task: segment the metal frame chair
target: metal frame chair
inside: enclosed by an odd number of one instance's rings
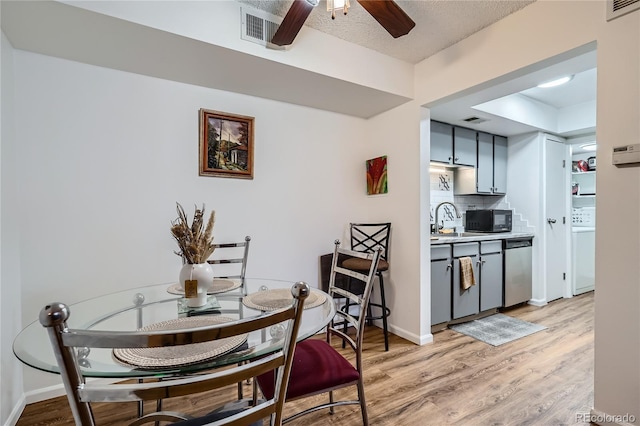
[[[90,402],[120,402],[157,400],[203,392],[243,381],[268,372],[276,375],[276,391],[268,400],[238,412],[225,419],[218,419],[220,413],[215,413],[215,420],[220,420],[220,424],[247,424],[270,416],[270,425],[280,425],[282,421],[282,410],[304,303],[310,292],[308,285],[300,281],[291,288],[295,300],[291,307],[256,317],[239,320],[227,323],[188,329],[160,331],[138,331],[124,332],[78,329],[68,329],[67,320],[71,314],[70,309],[62,303],[52,303],[43,308],[40,314],[40,323],[47,328],[76,425],[95,426],[95,420],[90,406]],[[267,328],[288,320],[287,332],[281,350],[251,363],[247,363],[198,375],[190,375],[168,378],[155,382],[121,383],[105,384],[94,382],[86,382],[77,352],[92,348],[146,348],[182,345],[217,340]],[[162,411],[148,414],[134,421],[130,425],[138,425],[150,422],[187,420],[191,417],[179,413]]]
[[[241,282],[241,290],[243,295],[246,295],[245,278],[249,249],[251,238],[250,236],[246,236],[244,242],[230,243],[224,243],[214,244],[214,255],[218,249],[224,249],[226,253],[231,253],[232,251],[226,249],[230,249],[243,247],[244,249],[242,257],[228,257],[212,258],[207,260],[207,263],[216,265],[227,264],[236,264],[240,263],[241,265],[239,274],[221,275],[216,274],[215,278],[239,279]]]
[[[308,339],[298,344],[296,348],[286,399],[290,401],[329,392],[329,402],[305,410],[285,419],[285,423],[309,413],[326,408],[333,414],[335,406],[355,404],[360,405],[364,425],[369,425],[365,399],[362,359],[362,346],[365,324],[364,316],[353,316],[345,311],[337,310],[336,315],[326,330],[326,340]],[[366,312],[381,251],[377,249],[372,253],[359,252],[339,247],[340,242],[336,239],[329,285],[329,294],[335,298],[346,298],[359,307],[362,312]],[[370,270],[365,274],[344,268],[338,265],[338,259],[341,254],[370,262]],[[364,284],[364,291],[361,296],[336,286],[336,277],[341,275],[347,276]],[[346,342],[355,353],[355,366],[339,353],[332,345],[331,336],[336,336]],[[270,373],[256,377],[256,379],[265,398],[270,398],[274,391],[274,376]],[[357,386],[358,399],[334,401],[333,391],[347,386]],[[351,324],[355,330],[355,336],[351,337],[342,327],[344,322]]]
[[[388,270],[389,266],[389,245],[391,230],[391,223],[350,223],[351,250],[370,253],[379,248],[381,249],[381,258],[378,266],[376,272],[379,281],[380,303],[370,303],[367,312],[367,320],[370,324],[375,320],[382,320],[384,336],[385,351],[389,351],[388,324],[387,319],[391,312],[386,303],[383,272]],[[343,267],[357,271],[364,272],[368,270],[369,264],[356,259],[347,259],[342,264]],[[380,310],[380,315],[372,315],[372,307]],[[344,309],[349,309],[349,303],[348,299]]]

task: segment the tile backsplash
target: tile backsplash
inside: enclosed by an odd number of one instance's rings
[[[430,171],[430,188],[431,192],[430,201],[430,223],[435,224],[435,208],[442,202],[448,201],[454,204],[459,210],[461,217],[456,219],[455,210],[449,205],[444,205],[440,208],[439,217],[441,226],[444,220],[444,228],[451,228],[462,227],[464,224],[464,215],[467,210],[484,209],[512,209],[505,195],[488,196],[476,195],[454,195],[454,172],[451,170],[439,171]],[[514,212],[513,223],[513,232],[533,232],[534,228],[521,215]]]

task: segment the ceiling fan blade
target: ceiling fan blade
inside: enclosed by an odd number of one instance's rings
[[[375,19],[395,38],[405,35],[415,26],[415,22],[392,0],[358,0],[365,10]]]
[[[278,29],[270,42],[279,46],[290,45],[294,40],[310,13],[315,6],[306,0],[294,0],[294,1],[284,18]]]

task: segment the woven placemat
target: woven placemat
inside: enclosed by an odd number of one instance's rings
[[[243,298],[242,303],[249,308],[265,311],[271,311],[291,306],[293,299],[290,289],[276,289],[259,291],[248,295]],[[305,301],[304,310],[322,305],[326,299],[325,293],[320,293],[312,290]]]
[[[214,341],[184,345],[150,348],[121,348],[112,350],[115,358],[122,363],[145,369],[152,369],[173,367],[198,363],[221,355],[239,347],[247,340],[248,335],[244,334]],[[142,327],[140,331],[151,331],[176,330],[207,326],[234,321],[231,317],[209,316],[185,317],[161,322]]]
[[[211,287],[207,291],[208,295],[215,294],[227,292],[238,288],[242,285],[239,280],[222,279],[214,279]],[[184,290],[179,283],[177,283],[170,286],[167,290],[168,293],[173,294],[180,295],[184,295]]]

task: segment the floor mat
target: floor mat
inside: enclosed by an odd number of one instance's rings
[[[502,314],[495,314],[484,318],[450,326],[451,330],[467,335],[476,339],[494,346],[499,346],[512,341],[532,334],[547,328],[547,327],[535,324]]]

